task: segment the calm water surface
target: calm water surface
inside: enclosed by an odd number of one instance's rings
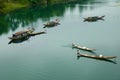
[[[119,37],[120,31],[120,1],[118,0],[91,0],[93,1],[89,1],[78,3],[74,3],[58,5],[47,7],[39,8],[41,7],[30,8],[17,10],[10,13],[4,16],[0,17],[0,80],[97,80],[120,80],[120,58],[119,60],[120,52],[120,35]],[[78,59],[77,60],[76,49],[72,49],[71,44],[74,43],[81,45],[83,45],[97,49],[96,54],[100,54],[107,55],[111,56],[114,55],[118,57],[115,61],[115,59],[112,60],[117,62],[117,64],[114,64],[110,62],[91,59],[80,57],[82,58]],[[7,38],[10,36],[15,32],[24,30],[29,27],[34,27],[36,32],[42,30],[46,30],[47,34],[38,35],[34,37],[32,37],[25,41],[17,43],[14,43],[8,44],[10,40]],[[54,19],[59,17],[60,21],[60,25],[50,28],[43,28],[43,23],[47,23],[46,22]],[[96,22],[83,22],[83,18],[85,17],[92,16],[96,16],[96,15],[100,16],[105,15],[104,21],[101,20]],[[87,52],[85,51],[81,51],[81,54],[82,53],[95,54],[93,53]]]

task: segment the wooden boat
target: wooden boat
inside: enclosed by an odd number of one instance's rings
[[[47,32],[45,31],[42,31],[34,33],[30,33],[27,35],[32,36],[33,36],[41,34],[45,34]]]
[[[80,57],[86,57],[96,59],[110,59],[117,58],[117,56],[104,56],[100,54],[101,55],[94,55],[86,54],[82,54],[78,51],[80,50],[77,50],[77,56]]]
[[[41,32],[31,33],[27,33],[27,34],[23,36],[18,38],[17,36],[17,38],[13,37],[10,37],[8,38],[12,40],[7,44],[16,43],[20,43],[26,41],[33,36],[37,35],[44,34],[47,32],[45,31],[39,31]]]
[[[13,39],[8,42],[8,44],[15,43],[21,43],[25,41],[29,40],[30,36],[26,36],[26,37],[18,39]]]
[[[118,57],[114,56],[106,56],[98,55],[94,55],[82,54],[78,52],[80,51],[77,51],[77,59],[81,58],[79,57],[84,57],[94,59],[104,61],[112,63],[117,64],[116,60],[114,61],[110,59],[116,58],[115,59]]]
[[[34,33],[32,32],[36,29],[32,28],[28,28],[28,29],[24,31],[20,31],[13,34],[12,37],[8,37],[9,39],[14,40],[21,39],[22,38],[26,38],[24,37],[28,36],[28,34]]]
[[[24,38],[28,36],[28,33],[26,32],[21,32],[18,34],[13,34],[13,36],[11,37],[7,37],[12,40],[16,40]]]
[[[58,19],[54,19],[56,20],[48,22],[42,25],[44,25],[43,29],[44,28],[49,27],[47,28],[52,27],[59,25],[60,24]]]
[[[91,17],[83,18],[85,23],[85,21],[92,22],[100,20],[105,20],[102,18],[106,16],[95,16]]]
[[[27,33],[33,33],[35,29],[33,28],[28,28],[28,29],[24,31],[20,31],[13,34],[13,36],[15,36]]]
[[[33,36],[46,33],[46,31],[42,31],[34,33],[33,32],[29,32],[23,31],[25,32],[20,32],[20,33],[16,35],[16,34],[11,37],[8,37],[9,39],[14,40],[18,40],[29,36]]]
[[[75,48],[83,50],[92,52],[96,50],[95,49],[89,48],[85,46],[80,46],[73,43],[72,44],[72,48]]]

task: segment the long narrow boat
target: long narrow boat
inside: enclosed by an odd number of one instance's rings
[[[106,16],[93,16],[91,17],[83,18],[85,23],[85,21],[92,22],[100,20],[105,20],[103,18]]]
[[[92,52],[96,50],[95,49],[89,48],[85,46],[80,46],[76,44],[72,43],[72,48],[75,48],[83,50]]]
[[[34,32],[30,33],[26,32],[22,32],[16,35],[17,36],[7,37],[11,40],[18,40],[23,38],[24,40],[24,38],[30,36],[28,37],[33,36],[46,33],[46,31],[39,31],[41,32],[37,32],[33,33]]]
[[[28,33],[26,32],[22,32],[18,34],[13,35],[15,34],[12,35],[14,36],[8,37],[10,40],[16,40],[24,38],[28,36]]]
[[[77,52],[77,56],[80,57],[84,57],[96,59],[103,59],[101,60],[110,59],[117,58],[117,56],[109,56],[97,55],[84,54],[81,54],[78,49]]]
[[[45,34],[47,32],[45,31],[42,31],[34,33],[30,33],[27,35],[32,36],[33,36],[41,34]]]
[[[28,28],[28,29],[24,31],[20,31],[13,34],[12,35],[11,37],[7,37],[11,40],[16,40],[24,38],[28,36],[28,35],[33,33],[35,29],[33,28]]]

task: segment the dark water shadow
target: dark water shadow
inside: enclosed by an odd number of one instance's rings
[[[21,43],[30,39],[30,36],[26,36],[26,37],[20,39],[14,40],[9,41],[8,44],[15,43]]]
[[[101,21],[105,21],[105,19],[97,19],[99,20],[94,20],[86,21],[88,20],[83,20],[83,22],[96,22]]]
[[[108,62],[115,64],[117,64],[116,60],[112,61],[114,60],[106,59],[98,59],[94,58],[86,57],[84,58],[88,58],[98,60]],[[77,60],[79,60],[81,57],[85,57],[83,56],[77,56]]]

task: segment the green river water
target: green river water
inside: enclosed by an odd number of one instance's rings
[[[25,8],[17,10],[16,10],[5,15],[0,17],[0,80],[120,80],[120,35],[119,37],[120,31],[120,1],[118,0],[90,0],[85,2],[75,3],[63,4],[45,7],[41,7]],[[85,51],[80,50],[81,53],[86,54],[100,54],[108,56],[117,56],[117,58],[112,60],[118,64],[111,63],[113,62],[104,61],[93,59],[81,57],[77,60],[77,55],[76,53],[77,49],[72,49],[72,43],[75,43],[79,45],[85,46],[96,49],[95,53],[92,53]],[[20,31],[27,29],[29,27],[34,27],[36,32],[43,30],[46,30],[47,33],[31,37],[27,40],[19,42],[8,44],[10,40],[7,38],[10,36],[14,33]],[[48,28],[43,28],[43,24],[49,21],[56,19],[57,17],[60,21],[60,25],[54,27]],[[104,20],[100,20],[96,22],[83,22],[83,18],[91,16],[103,16],[101,15],[105,15]]]

